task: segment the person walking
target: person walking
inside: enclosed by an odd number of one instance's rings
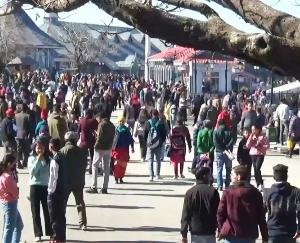
[[[89,154],[90,155],[89,166],[89,174],[92,174],[92,164],[94,153],[94,147],[96,140],[96,131],[98,126],[98,122],[97,121],[93,116],[93,111],[92,109],[88,109],[84,118],[80,119],[78,132],[80,137],[79,147],[86,150]]]
[[[247,109],[244,111],[243,111],[241,119],[241,131],[243,131],[245,129],[251,129],[255,124],[257,118],[257,114],[255,110],[253,108],[253,103],[252,101],[248,101],[247,104]]]
[[[251,176],[252,162],[250,154],[250,148],[249,150],[246,146],[246,144],[251,133],[251,131],[247,129],[244,129],[243,134],[243,136],[239,143],[237,153],[237,160],[240,165],[243,165],[247,167],[247,177],[250,184]]]
[[[178,178],[178,165],[180,165],[180,177],[182,178],[186,178],[183,174],[183,170],[184,166],[186,151],[186,141],[189,149],[189,154],[191,151],[191,147],[192,149],[190,134],[188,129],[183,123],[183,121],[181,117],[177,117],[177,121],[176,124],[171,131],[170,139],[171,153],[170,160],[173,165],[174,169],[174,179],[177,180]]]
[[[40,116],[42,120],[39,122],[38,123],[35,129],[35,135],[37,138],[40,134],[44,134],[45,132],[49,134],[49,129],[47,120],[48,116],[48,114],[47,110],[42,110]]]
[[[85,191],[88,193],[98,193],[97,186],[97,182],[98,168],[100,163],[103,162],[104,175],[103,184],[101,191],[102,194],[106,194],[108,186],[109,181],[110,169],[111,153],[115,135],[115,127],[110,121],[105,112],[100,113],[95,116],[99,123],[98,125],[97,136],[94,151],[94,156],[92,166],[92,186]]]
[[[65,171],[63,158],[61,153],[59,152],[60,148],[60,140],[56,138],[57,139],[51,139],[49,143],[49,149],[52,155],[50,166],[50,171],[48,187],[48,195],[47,200],[50,218],[51,227],[53,231],[53,234],[51,238],[51,243],[60,243],[66,241],[66,219],[65,214],[66,214],[65,191]]]
[[[266,204],[268,215],[267,226],[268,224],[269,243],[296,243],[296,239],[300,237],[300,231],[299,227],[300,217],[299,209],[300,201],[300,190],[287,182],[288,176],[288,167],[282,164],[278,164],[273,167],[273,177],[276,183],[272,185],[266,196]]]
[[[134,141],[131,134],[130,129],[129,131],[130,128],[125,125],[125,118],[121,115],[118,119],[118,125],[116,128],[116,138],[115,143],[116,143],[115,147],[112,151],[112,157],[115,161],[113,171],[116,183],[124,183],[123,179],[125,175],[127,164],[130,158],[129,153],[129,146],[131,146],[132,152],[133,154],[134,152]]]
[[[213,139],[214,142],[217,165],[217,185],[219,190],[222,191],[223,189],[223,166],[225,165],[226,172],[225,187],[225,188],[229,187],[231,179],[232,162],[231,160],[226,153],[227,152],[232,151],[234,145],[235,139],[232,135],[230,128],[226,127],[224,120],[220,119],[217,124],[218,128],[214,130]]]
[[[278,107],[277,107],[274,115],[278,122],[279,128],[279,142],[282,146],[284,143],[284,134],[286,139],[288,138],[289,128],[289,106],[288,106],[285,98],[282,98]]]
[[[162,146],[166,139],[167,133],[165,129],[165,125],[160,121],[159,117],[159,113],[156,109],[152,109],[152,118],[146,123],[145,130],[145,136],[147,140],[147,159],[149,162],[149,172],[150,176],[149,181],[153,181],[155,175],[157,180],[161,179],[160,173],[161,163],[161,156]],[[154,175],[154,173],[154,159],[156,159],[156,170]]]
[[[265,158],[266,152],[270,146],[268,138],[262,133],[262,127],[259,126],[259,124],[254,126],[254,129],[248,139],[246,144],[246,148],[250,149],[249,154],[250,154],[252,163],[254,168],[254,174],[257,186],[258,189],[262,191],[264,190],[264,185],[261,173],[261,168],[264,161],[264,156]]]
[[[8,108],[6,112],[6,117],[2,120],[1,125],[1,137],[4,148],[6,153],[12,153],[16,155],[17,155],[17,146],[15,138],[16,134],[16,131],[14,122],[14,118],[15,114],[13,109],[12,108]]]
[[[48,119],[49,135],[53,138],[59,138],[62,144],[64,144],[64,136],[68,130],[67,122],[66,121],[61,115],[61,110],[59,105],[54,105],[52,114],[48,117]]]
[[[233,184],[228,189],[224,191],[218,208],[217,217],[219,233],[218,239],[224,239],[224,243],[254,243],[258,237],[258,225],[262,236],[263,243],[268,243],[268,233],[265,215],[265,210],[261,193],[247,181],[247,169],[244,165],[239,165],[234,167],[232,177]]]
[[[29,115],[27,112],[28,108],[26,104],[21,104],[21,111],[15,115],[15,118],[17,130],[16,140],[17,144],[17,156],[18,166],[19,168],[26,167],[30,151],[30,145],[31,143],[29,139],[30,135],[30,122]]]
[[[42,205],[43,212],[44,216],[45,228],[45,235],[52,237],[52,232],[47,202],[47,197],[48,193],[47,191],[49,179],[49,167],[50,159],[46,151],[46,145],[43,139],[38,138],[35,143],[32,155],[28,158],[28,169],[30,177],[30,199],[35,239],[36,242],[40,242],[43,235],[43,232],[41,224],[40,209],[40,205]]]
[[[86,150],[80,148],[76,145],[78,138],[77,133],[73,132],[66,132],[64,139],[66,142],[65,146],[59,151],[61,152],[65,170],[65,184],[66,188],[65,199],[65,203],[67,203],[70,194],[73,193],[79,217],[79,228],[83,230],[87,230],[87,221],[85,204],[83,196],[83,191],[85,183],[85,174],[87,163],[87,155]]]
[[[201,167],[196,169],[195,175],[196,179],[196,185],[191,188],[187,191],[185,195],[183,208],[182,212],[181,223],[181,227],[182,243],[188,243],[187,237],[188,231],[189,228],[191,235],[191,243],[216,243],[216,237],[215,237],[217,226],[217,212],[220,199],[218,191],[214,187],[210,186],[211,172],[208,167]]]
[[[140,146],[141,161],[144,162],[145,162],[146,158],[147,146],[145,135],[145,131],[146,122],[147,122],[149,118],[146,108],[144,106],[142,107],[141,107],[139,115],[137,120],[135,124],[134,133],[134,137],[138,137],[138,139]]]
[[[20,214],[18,210],[19,189],[18,188],[16,179],[14,176],[13,171],[15,167],[16,163],[16,157],[12,154],[5,154],[4,157],[0,163],[0,200],[2,211],[4,215],[4,222],[3,228],[2,243],[20,243],[21,235],[23,227],[23,222]]]
[[[289,128],[289,132],[288,137],[289,138],[291,142],[291,146],[289,149],[289,157],[292,158],[293,152],[294,149],[297,142],[300,142],[300,118],[298,115],[298,109],[294,109],[293,111],[293,115],[290,120]]]

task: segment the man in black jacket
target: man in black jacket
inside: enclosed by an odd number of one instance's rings
[[[1,137],[3,144],[6,153],[12,153],[16,156],[17,145],[16,142],[15,138],[16,134],[16,130],[14,126],[14,118],[15,114],[13,109],[11,108],[9,108],[6,112],[6,117],[2,120],[1,125]]]
[[[269,236],[269,243],[295,243],[296,239],[300,237],[300,190],[297,188],[292,186],[287,182],[288,174],[288,167],[281,164],[279,164],[273,167],[273,176],[276,182],[276,183],[272,185],[270,190],[266,198],[266,204],[268,212],[268,219],[267,223]]]
[[[216,216],[219,203],[220,200],[218,192],[214,187],[210,186],[211,170],[207,167],[201,167],[197,169],[195,174],[197,181],[195,186],[188,190],[185,196],[182,214],[181,222],[181,226],[182,242],[187,243],[187,234],[189,229],[191,233],[192,242],[198,242],[215,243],[216,241],[215,234],[217,226],[217,220]]]

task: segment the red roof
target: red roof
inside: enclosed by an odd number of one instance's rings
[[[205,63],[212,60],[212,58],[215,63],[223,63],[227,59],[228,62],[232,62],[233,58],[219,54],[208,51],[204,51],[200,50],[195,51],[193,48],[189,48],[178,46],[170,48],[169,48],[161,52],[151,56],[149,58],[150,61],[172,61],[180,63],[185,62],[187,62],[193,59],[194,61],[195,57],[195,53],[196,55],[196,59],[197,63]]]

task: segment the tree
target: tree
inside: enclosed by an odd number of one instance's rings
[[[5,28],[2,26],[0,26],[0,70],[3,70],[9,61],[11,61],[15,56],[15,52],[16,46],[11,35],[12,34],[9,30],[9,28]]]
[[[97,62],[98,60],[109,52],[112,52],[114,49],[114,47],[106,37],[105,35],[100,33],[97,38],[93,37],[88,31],[88,27],[84,28],[84,26],[71,23],[64,23],[64,32],[60,36],[60,41],[64,44],[71,55],[72,61],[76,66],[80,70],[84,68],[89,64]]]
[[[204,49],[221,53],[241,58],[256,65],[261,65],[283,75],[289,75],[300,79],[300,19],[288,14],[274,9],[259,0],[208,0],[204,3],[194,0],[158,0],[158,2],[174,6],[177,8],[190,9],[198,12],[206,17],[208,21],[201,21],[186,17],[178,16],[171,12],[165,9],[161,9],[158,5],[152,5],[151,1],[131,0],[92,0],[90,1],[112,16],[117,18],[149,35],[149,36],[162,39],[168,42],[197,49]],[[224,21],[215,10],[209,6],[208,2],[213,2],[231,10],[242,17],[245,21],[254,25],[264,31],[263,33],[250,34],[240,31]],[[58,1],[40,0],[19,0],[17,4],[21,5],[26,3],[42,8],[48,12],[70,11],[84,5],[89,0],[62,0]]]

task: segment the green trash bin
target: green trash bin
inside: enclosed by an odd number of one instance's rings
[[[277,128],[275,127],[268,127],[266,131],[266,134],[269,140],[269,142],[277,142]]]

